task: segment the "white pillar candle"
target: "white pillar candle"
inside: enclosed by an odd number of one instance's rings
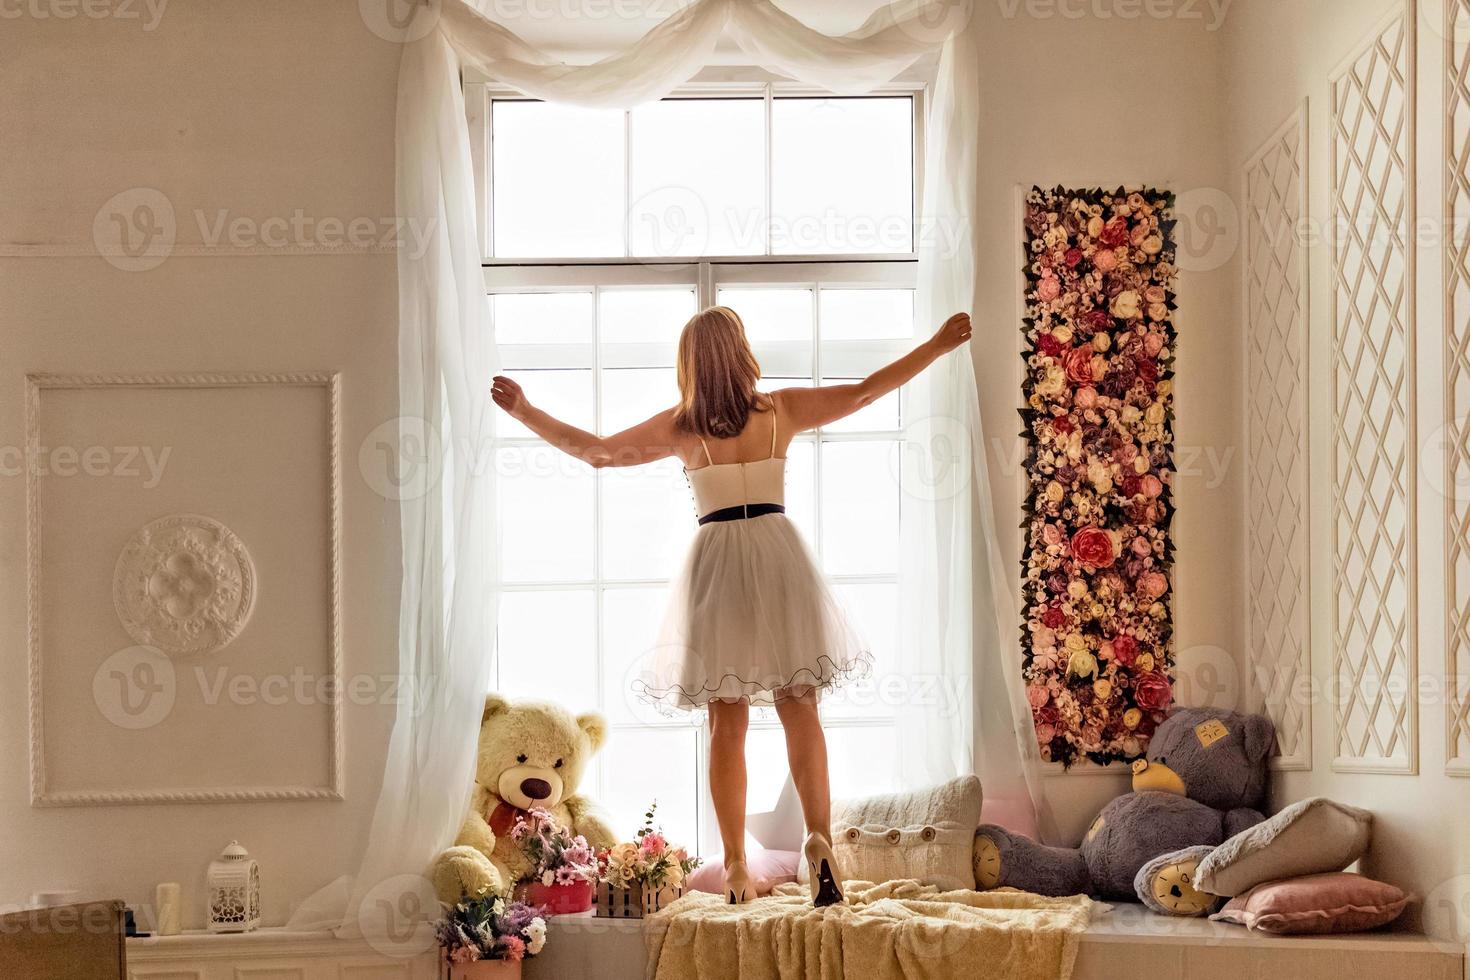
[[[157,935],[164,936],[176,935],[181,932],[180,918],[181,912],[180,889],[179,883],[170,882],[157,884],[155,898],[157,923],[156,930]]]

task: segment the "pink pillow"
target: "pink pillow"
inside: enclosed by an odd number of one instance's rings
[[[751,852],[747,857],[747,867],[759,894],[766,894],[778,884],[796,881],[800,857],[797,852],[770,850]],[[718,857],[708,858],[685,880],[687,889],[718,894],[723,891],[724,881],[723,858]]]
[[[1334,872],[1264,883],[1234,898],[1211,919],[1245,925],[1250,929],[1277,934],[1320,934],[1364,931],[1384,925],[1396,919],[1413,898],[1395,886],[1348,872]]]

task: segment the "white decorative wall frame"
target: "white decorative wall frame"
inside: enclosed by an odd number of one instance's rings
[[[1296,770],[1311,769],[1311,671],[1306,397],[1307,389],[1308,260],[1300,223],[1307,214],[1307,107],[1304,102],[1266,141],[1244,166],[1244,279],[1247,406],[1247,641],[1252,708],[1266,713],[1276,725],[1279,748],[1273,767]]]
[[[344,790],[342,680],[340,378],[336,372],[282,373],[95,374],[30,374],[26,376],[26,455],[28,678],[31,800],[33,806],[96,806],[140,804],[341,800]],[[324,773],[278,784],[209,785],[213,771],[184,785],[90,788],[67,785],[59,789],[47,751],[47,692],[46,610],[43,606],[43,541],[49,535],[43,469],[50,448],[42,444],[42,411],[46,393],[86,394],[149,391],[189,393],[218,389],[243,394],[253,389],[268,392],[320,388],[321,400],[309,402],[312,414],[324,420],[324,431],[291,429],[310,445],[302,450],[316,475],[311,482],[326,492],[319,503],[295,500],[325,531],[325,568],[312,568],[313,581],[323,583],[324,607],[316,607],[310,621],[320,622],[324,635],[310,642],[321,665],[312,708],[322,713],[302,723],[314,739],[319,730],[324,741],[309,754],[321,757]],[[147,524],[150,542],[190,527],[209,555],[191,571],[202,581],[210,575],[238,578],[238,589],[216,594],[228,599],[200,621],[209,642],[196,643],[159,626],[136,601],[137,569],[157,566],[160,559],[178,549],[149,547],[136,537],[123,548],[113,572],[121,591],[113,595],[118,614],[142,652],[154,646],[178,654],[181,662],[197,662],[199,653],[220,650],[240,634],[257,596],[254,564],[239,537],[218,521],[179,513]],[[232,453],[228,439],[190,429],[188,435],[216,450],[208,465]],[[241,431],[250,434],[257,420],[244,416]],[[256,441],[255,452],[269,454],[278,448]],[[86,566],[90,572],[95,540],[89,537]],[[73,658],[79,652],[67,648],[48,655]],[[252,737],[267,738],[277,733],[256,731]],[[63,721],[57,730],[74,735]],[[114,721],[120,730],[135,727]],[[200,750],[217,754],[218,746]],[[86,692],[69,697],[86,700]],[[233,482],[227,471],[222,483]]]
[[[1470,0],[1443,0],[1445,75],[1444,157],[1446,162],[1443,223],[1448,237],[1445,243],[1444,444],[1446,460],[1443,489],[1447,523],[1445,563],[1446,659],[1446,772],[1470,777],[1470,145],[1465,138],[1470,129],[1470,44],[1458,43],[1461,28],[1470,18]]]
[[[253,609],[255,597],[255,567],[244,544],[236,534],[220,522],[202,515],[182,514],[157,519],[139,530],[121,551],[114,570],[113,599],[120,622],[134,640],[172,655],[210,653],[227,646],[242,631]]]
[[[1415,193],[1415,3],[1409,0],[1395,9],[1330,79],[1331,117],[1333,474],[1333,639],[1334,770],[1417,773],[1417,652],[1415,338]]]

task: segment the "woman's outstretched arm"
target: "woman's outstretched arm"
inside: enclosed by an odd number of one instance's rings
[[[949,318],[932,337],[904,356],[877,371],[861,382],[824,387],[784,389],[781,394],[790,424],[800,430],[826,425],[850,415],[910,381],[942,355],[959,347],[970,339],[972,331],[969,313],[957,313]]]
[[[504,375],[493,378],[492,397],[496,404],[554,447],[596,468],[637,466],[674,455],[675,428],[673,422],[674,409],[670,408],[624,431],[605,437],[600,437],[562,421],[531,405],[519,384]]]

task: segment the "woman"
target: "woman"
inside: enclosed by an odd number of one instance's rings
[[[676,357],[680,403],[623,432],[603,438],[571,426],[530,405],[518,383],[497,375],[491,393],[499,406],[553,446],[595,467],[639,465],[677,455],[694,491],[700,527],[672,594],[653,665],[636,685],[645,698],[685,710],[708,709],[710,721],[710,787],[724,848],[725,890],[730,903],[742,903],[754,895],[743,852],[746,782],[744,744],[750,705],[774,705],[785,731],[789,763],[809,832],[802,851],[810,869],[814,905],[841,902],[840,878],[830,846],[830,799],[826,746],[817,708],[819,694],[868,661],[795,528],[784,516],[784,465],[787,448],[798,433],[838,421],[900,387],[972,335],[968,313],[954,314],[929,340],[861,382],[837,386],[785,388],[765,395],[755,389],[761,373],[736,312],[716,306],[694,316],[683,328]]]

